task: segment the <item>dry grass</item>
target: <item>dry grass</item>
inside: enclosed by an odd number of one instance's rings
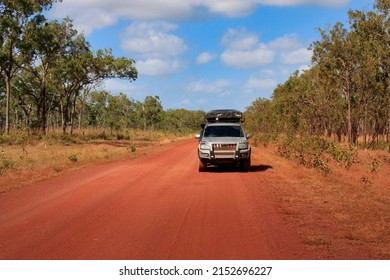
[[[277,175],[286,183],[273,186],[284,213],[299,226],[300,233],[308,247],[320,249],[324,254],[318,258],[333,259],[390,259],[390,156],[387,152],[358,150],[358,162],[348,169],[338,166],[335,162],[331,167],[333,172],[325,176],[314,169],[304,167],[285,159],[275,156],[273,149],[262,150],[265,158],[272,159],[272,165],[275,170],[284,170]]]
[[[0,193],[4,192],[65,172],[94,164],[136,157],[142,154],[148,153],[151,147],[159,147],[189,136],[181,136],[169,135],[158,132],[133,130],[120,134],[109,134],[103,131],[95,131],[89,130],[78,133],[71,137],[63,135],[59,133],[53,133],[44,137],[24,134],[14,134],[10,136],[2,136],[0,144]]]

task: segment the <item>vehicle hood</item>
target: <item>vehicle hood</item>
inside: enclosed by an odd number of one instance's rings
[[[246,137],[206,137],[201,140],[210,143],[226,144],[233,143],[238,143],[247,141]]]

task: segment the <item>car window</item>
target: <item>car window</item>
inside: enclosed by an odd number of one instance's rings
[[[209,126],[205,129],[204,133],[204,137],[244,137],[243,129],[239,126]]]

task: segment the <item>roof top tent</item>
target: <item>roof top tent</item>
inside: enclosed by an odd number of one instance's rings
[[[232,109],[220,109],[218,110],[213,110],[206,113],[206,117],[208,122],[210,123],[227,122],[236,123],[240,123],[244,122],[243,114],[240,111]]]

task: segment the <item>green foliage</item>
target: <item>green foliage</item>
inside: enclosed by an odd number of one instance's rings
[[[15,144],[18,145],[23,145],[27,143],[28,139],[28,137],[26,136],[22,136],[17,138],[16,137]]]
[[[141,115],[143,116],[144,124],[144,128],[153,129],[158,127],[162,120],[163,116],[163,109],[159,96],[146,96],[144,100],[142,108],[142,112]]]
[[[81,118],[84,108],[86,96],[93,87],[104,79],[115,78],[133,81],[137,78],[138,73],[134,66],[134,60],[123,57],[115,58],[110,50],[100,50],[93,52],[89,42],[73,26],[72,20],[68,18],[61,21],[49,21],[42,15],[42,11],[50,8],[54,0],[41,1],[18,0],[16,1],[0,1],[0,62],[1,82],[0,87],[3,88],[3,76],[6,89],[5,129],[7,134],[13,121],[15,126],[28,127],[40,130],[43,134],[47,132],[47,124],[56,120],[58,125],[60,119],[64,134],[69,128],[72,135],[77,116]],[[15,120],[24,119],[25,123],[16,123]],[[11,111],[19,115],[14,120]],[[78,120],[79,126],[83,120]],[[11,100],[11,91],[14,96]]]
[[[0,1],[0,99],[5,101],[5,106],[0,106],[0,118],[5,120],[5,133],[10,133],[10,126],[25,129],[40,133],[43,139],[49,130],[62,128],[63,135],[73,135],[76,128],[80,129],[89,127],[106,129],[107,133],[100,135],[104,140],[116,136],[118,141],[131,138],[122,132],[130,129],[159,130],[177,133],[191,133],[199,129],[205,114],[201,111],[190,111],[182,109],[164,111],[159,96],[147,96],[142,102],[133,100],[125,93],[114,94],[106,91],[95,91],[96,86],[105,79],[124,79],[130,82],[135,81],[139,75],[134,60],[126,57],[114,57],[111,49],[106,49],[94,51],[86,37],[74,28],[72,18],[51,21],[45,18],[42,12],[50,8],[56,0],[34,1],[30,0]],[[71,138],[62,140],[73,143]],[[14,144],[13,138],[6,143]],[[18,143],[22,144],[22,139],[18,139]],[[7,141],[4,137],[1,141]]]
[[[271,143],[276,142],[277,138],[278,140],[278,135],[275,133],[265,133],[259,132],[255,134],[253,138],[254,144],[254,146],[258,146],[263,145],[261,146],[266,147]]]
[[[8,159],[4,153],[1,153],[0,156],[0,174],[2,174],[8,169],[12,169],[16,168],[16,164],[12,160]]]
[[[288,80],[276,87],[270,100],[260,99],[253,102],[251,106],[247,108],[246,117],[247,121],[245,125],[255,132],[281,135],[285,134],[334,137],[339,143],[345,138],[349,144],[368,147],[382,146],[378,139],[384,139],[388,134],[390,127],[390,26],[389,17],[390,13],[388,0],[377,0],[372,11],[348,11],[349,19],[348,23],[339,22],[327,29],[319,29],[320,40],[314,42],[310,45],[313,52],[311,69],[305,71],[293,73]],[[343,157],[349,157],[345,154],[341,156],[337,149],[333,153]],[[387,147],[390,148],[389,137],[387,137]]]
[[[10,118],[12,83],[13,79],[19,74],[18,72],[21,67],[34,63],[30,57],[24,55],[22,50],[27,48],[24,47],[26,42],[25,34],[27,34],[30,27],[38,25],[47,19],[41,14],[45,10],[50,9],[55,0],[36,1],[28,0],[17,0],[13,1],[0,1],[0,72],[5,78],[6,89],[5,100],[5,131],[8,135],[10,131]]]
[[[278,154],[288,159],[291,159],[297,162],[298,164],[317,169],[321,171],[325,174],[331,173],[331,169],[326,165],[327,160],[323,156],[324,152],[326,148],[323,142],[319,139],[312,139],[307,137],[301,138],[296,138],[289,136],[282,141],[278,147]]]
[[[285,158],[295,160],[298,164],[313,168],[314,168],[325,174],[328,174],[332,172],[331,168],[328,165],[331,159],[335,160],[338,165],[348,168],[352,166],[352,164],[357,162],[357,153],[352,149],[347,150],[327,140],[317,137],[305,137],[297,138],[292,136],[288,136],[278,144],[278,154]]]
[[[335,143],[328,142],[328,144],[327,151],[338,164],[338,165],[343,167],[346,168],[350,168],[353,164],[358,162],[357,156],[357,152],[352,146],[347,150],[343,148],[340,146],[333,144]]]
[[[376,158],[374,158],[368,166],[368,169],[369,167],[371,173],[377,173],[379,170],[382,164],[382,161]]]
[[[75,162],[79,161],[78,160],[77,154],[73,154],[68,157],[70,161]]]
[[[134,152],[136,152],[136,148],[135,144],[131,144],[129,148],[129,151]]]
[[[192,133],[195,131],[201,130],[200,129],[201,124],[206,122],[205,115],[206,115],[204,111],[191,111],[183,109],[177,109],[173,110],[168,110],[164,113],[162,123],[162,127],[165,131],[177,134],[188,133]]]

